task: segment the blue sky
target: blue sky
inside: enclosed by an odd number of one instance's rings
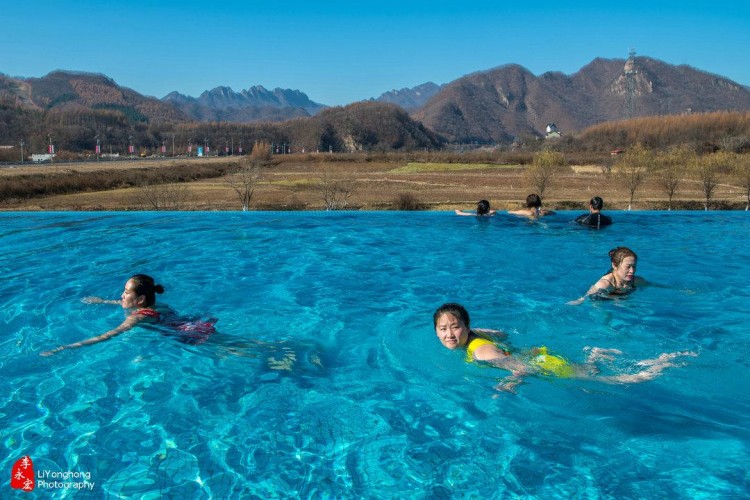
[[[220,85],[239,91],[257,85],[303,90],[313,101],[329,105],[341,105],[377,96],[389,90],[411,87],[430,81],[444,84],[471,73],[515,62],[538,75],[551,70],[571,74],[598,57],[626,59],[629,50],[672,64],[686,64],[749,86],[750,2],[663,1],[595,2],[477,0],[470,2],[387,0],[375,2],[337,1],[172,1],[11,0],[0,11],[0,72],[11,76],[38,77],[56,69],[101,73],[143,94],[160,98],[172,91],[194,96]]]

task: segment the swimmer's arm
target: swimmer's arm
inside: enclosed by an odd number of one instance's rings
[[[509,355],[504,355],[503,358],[499,358],[489,361],[492,365],[511,372],[509,376],[504,377],[494,388],[500,391],[509,392],[515,394],[519,385],[523,384],[525,376],[531,373],[526,365]]]
[[[478,361],[482,361],[490,364],[496,367],[509,371],[515,376],[525,375],[529,371],[526,365],[512,356],[501,350],[496,346],[492,344],[486,344],[478,347],[474,352],[474,358]]]
[[[568,305],[578,305],[584,302],[587,297],[594,295],[600,295],[600,298],[607,298],[606,294],[610,289],[611,285],[609,281],[602,277],[601,279],[591,286],[584,296],[566,303]]]
[[[467,212],[456,209],[455,212],[456,215],[463,216],[476,216],[477,214],[475,213]]]
[[[523,383],[523,379],[529,373],[528,366],[502,351],[495,346],[490,344],[479,346],[474,352],[474,356],[476,360],[486,362],[498,368],[512,372],[511,374],[500,381],[496,387],[497,390],[514,393],[516,393],[516,388]]]
[[[109,300],[94,296],[88,296],[81,299],[82,302],[88,304],[113,304],[120,305],[122,300]]]
[[[66,349],[72,349],[95,344],[109,339],[131,329],[140,322],[144,317],[136,315],[131,315],[116,328],[101,335],[71,344],[61,346],[49,351],[45,351],[40,354],[43,356],[49,356]]]

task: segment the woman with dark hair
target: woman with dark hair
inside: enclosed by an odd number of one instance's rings
[[[612,224],[612,219],[608,216],[600,213],[603,207],[603,201],[601,197],[595,196],[590,200],[589,207],[589,214],[582,214],[573,221],[579,224],[598,229]]]
[[[180,340],[185,343],[192,344],[198,344],[203,342],[215,331],[214,326],[215,320],[205,321],[189,321],[178,318],[174,312],[167,308],[156,308],[156,295],[165,293],[165,288],[160,284],[156,284],[153,278],[144,274],[136,274],[127,281],[119,300],[106,300],[99,297],[87,297],[82,300],[90,304],[117,304],[130,312],[119,326],[100,335],[71,344],[61,346],[49,351],[42,352],[41,356],[48,356],[66,349],[72,349],[94,344],[104,341],[130,330],[141,323],[152,324],[164,323],[171,330],[180,332]]]
[[[465,216],[494,216],[496,211],[491,209],[489,201],[482,199],[477,202],[477,206],[476,213],[463,211],[459,210],[455,210],[456,215]]]
[[[462,305],[455,303],[447,303],[439,307],[433,314],[433,320],[435,332],[442,345],[450,350],[465,350],[467,362],[479,362],[508,371],[510,375],[501,380],[495,388],[501,391],[514,392],[528,375],[544,375],[559,378],[572,378],[594,380],[612,384],[626,384],[643,382],[658,377],[666,367],[675,366],[674,359],[685,356],[697,356],[694,352],[687,351],[664,353],[655,358],[634,362],[641,369],[634,373],[617,373],[610,375],[600,375],[599,362],[613,359],[622,352],[616,349],[586,348],[588,355],[584,363],[571,363],[561,356],[550,353],[545,346],[528,349],[516,349],[507,343],[507,335],[495,330],[471,329],[469,314]]]
[[[584,296],[576,300],[569,302],[570,305],[576,305],[582,303],[588,296],[592,299],[610,299],[614,297],[630,294],[636,289],[636,285],[646,285],[648,281],[635,275],[637,264],[637,255],[630,249],[626,247],[618,247],[609,251],[609,255],[611,262],[611,269],[594,284],[590,288]]]
[[[554,215],[555,212],[541,208],[542,204],[542,200],[540,196],[534,193],[527,195],[525,203],[525,208],[518,210],[507,212],[512,215],[516,215],[526,217],[532,219],[537,219],[549,215]]]

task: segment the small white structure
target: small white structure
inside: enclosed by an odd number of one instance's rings
[[[557,126],[553,123],[548,123],[546,129],[546,134],[545,139],[548,139],[557,138],[561,137],[561,133],[558,131]]]
[[[48,154],[32,154],[32,162],[38,163],[47,162],[51,162],[54,157],[56,157],[56,154],[52,154],[46,153]]]

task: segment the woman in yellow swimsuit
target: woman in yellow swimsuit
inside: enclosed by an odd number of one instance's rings
[[[559,356],[550,354],[544,346],[525,351],[513,351],[504,342],[507,338],[506,334],[500,331],[481,329],[471,329],[469,314],[462,305],[455,303],[448,303],[439,307],[432,316],[437,337],[444,346],[451,350],[466,349],[466,360],[470,362],[479,361],[509,371],[511,375],[501,380],[495,389],[511,392],[515,392],[525,376],[539,374],[565,378],[593,379],[608,383],[638,383],[655,378],[666,368],[675,364],[671,361],[680,356],[697,356],[689,351],[662,354],[658,357],[637,362],[639,366],[645,367],[642,371],[632,374],[620,374],[607,376],[599,375],[596,361],[611,359],[622,351],[614,349],[591,348],[586,362],[582,364],[571,363]]]

